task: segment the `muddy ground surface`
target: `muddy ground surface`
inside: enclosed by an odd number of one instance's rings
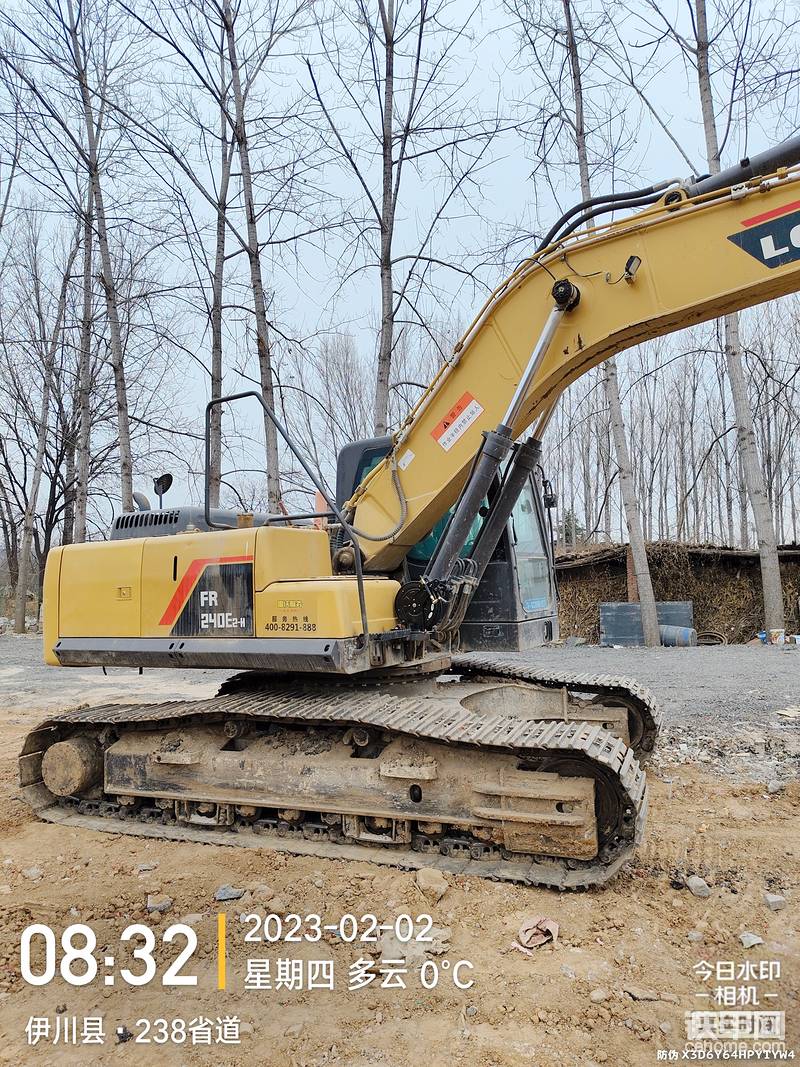
[[[451,876],[440,900],[425,898],[413,874],[373,866],[219,847],[152,841],[37,823],[18,798],[15,759],[24,733],[49,711],[80,703],[212,695],[223,672],[113,671],[43,669],[38,638],[0,637],[0,1062],[12,1064],[250,1064],[345,1065],[467,1064],[482,1067],[656,1063],[659,1050],[685,1048],[684,1012],[714,1007],[696,994],[710,991],[693,968],[701,961],[779,962],[782,978],[759,988],[779,995],[760,1004],[787,1013],[787,1045],[800,1054],[800,853],[798,761],[800,726],[790,711],[800,703],[800,651],[741,648],[678,650],[548,649],[536,654],[541,667],[632,675],[653,688],[666,710],[664,737],[650,771],[651,805],[647,839],[634,864],[604,890],[566,894]],[[387,971],[361,990],[348,991],[348,969],[358,958],[384,960],[397,947],[387,943],[348,944],[329,932],[317,943],[246,944],[239,914],[316,914],[333,924],[345,913],[391,922],[400,914],[430,914],[437,929],[435,953],[409,959],[404,988],[382,988]],[[59,932],[70,923],[88,923],[98,935],[99,978],[80,989],[58,978],[38,989],[24,984],[19,975],[19,933],[32,922],[47,923]],[[157,945],[158,977],[144,987],[126,988],[117,971],[129,962],[118,937],[129,922],[149,924],[158,939],[169,925],[184,919],[196,928],[200,943],[186,971],[198,975],[198,986],[164,990],[159,976],[183,944]],[[144,1020],[227,1016],[242,1019],[241,1044],[204,1046],[114,1043],[118,1026],[139,1034]],[[335,989],[245,991],[246,958],[269,959],[274,987],[279,958],[333,962]],[[54,1018],[103,1017],[105,1046],[25,1045],[24,1027],[31,1015]],[[560,938],[527,957],[510,947],[523,918],[545,914],[560,924]],[[216,915],[222,906],[228,917],[227,990],[217,992]],[[452,982],[452,965],[460,959],[473,964],[474,987],[459,991]],[[440,984],[428,992],[419,983],[419,967],[426,957],[439,964]],[[695,897],[683,884],[691,873],[703,876],[711,888],[708,898]],[[236,903],[218,905],[213,893],[224,884],[247,891]],[[147,895],[173,898],[164,914],[146,912]],[[783,910],[769,910],[765,891],[785,897]],[[745,950],[739,936],[747,930],[765,942]],[[105,954],[115,956],[115,967],[103,967]]]

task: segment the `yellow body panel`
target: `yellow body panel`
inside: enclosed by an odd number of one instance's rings
[[[401,427],[392,453],[365,478],[347,505],[354,511],[353,526],[373,536],[361,541],[368,571],[387,572],[397,567],[411,547],[426,535],[455,501],[481,442],[482,431],[495,429],[501,420],[554,304],[551,291],[555,279],[570,279],[580,289],[580,303],[564,316],[528,391],[525,405],[513,430],[516,438],[552,407],[566,387],[601,361],[635,344],[800,289],[800,257],[764,261],[735,243],[765,216],[795,212],[800,235],[800,172],[768,183],[755,180],[734,195],[725,190],[668,206],[661,202],[627,219],[571,236],[522,264],[492,295],[445,366]],[[404,522],[391,538],[380,539],[385,531],[395,531],[401,511],[394,479],[399,478],[408,505]],[[623,280],[627,261],[635,255],[642,261],[632,281]]]
[[[59,636],[59,614],[60,608],[59,587],[62,555],[63,549],[59,547],[50,549],[47,557],[43,585],[43,635],[45,664],[58,666],[58,660],[53,651],[54,646]]]
[[[201,532],[143,539],[141,636],[154,637],[169,636],[171,626],[160,622],[177,588],[195,561],[254,556],[256,530],[242,530]]]
[[[256,596],[256,634],[260,637],[353,637],[362,633],[357,580],[349,577],[333,577],[320,580],[274,582]],[[389,579],[367,578],[365,582],[365,596],[370,632],[384,632],[395,628],[394,600],[400,584]]]
[[[261,527],[236,530],[203,532],[145,539],[142,573],[142,636],[164,637],[170,633],[171,625],[162,623],[166,608],[175,590],[193,563],[199,560],[215,561],[252,558],[254,590],[263,589],[272,582],[286,578],[324,577],[331,574],[331,568],[328,536],[324,531],[302,528]]]
[[[59,637],[105,636],[117,638],[141,636],[141,568],[144,540],[136,539],[65,546],[62,550],[59,584]]]
[[[254,579],[256,591],[264,589],[269,583],[290,578],[319,578],[332,575],[329,537],[325,531],[307,527],[275,527],[261,527],[256,531],[257,545]]]
[[[58,663],[51,650],[59,638],[277,637],[340,638],[356,636],[362,632],[357,582],[354,578],[332,576],[328,534],[321,530],[293,527],[262,527],[236,530],[192,533],[67,546],[50,552],[45,577],[45,642],[47,662]],[[398,582],[370,577],[364,584],[371,632],[384,632],[396,626],[393,608]]]

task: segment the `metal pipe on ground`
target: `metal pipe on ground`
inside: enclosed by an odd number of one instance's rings
[[[662,646],[673,647],[693,647],[697,645],[697,632],[694,628],[674,625],[662,625],[658,626]]]

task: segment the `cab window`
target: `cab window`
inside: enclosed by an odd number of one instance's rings
[[[552,591],[549,562],[532,485],[529,481],[524,487],[512,513],[512,534],[515,544],[520,597],[525,613],[533,613],[552,610]]]

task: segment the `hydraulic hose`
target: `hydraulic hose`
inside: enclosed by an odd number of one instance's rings
[[[562,240],[583,224],[600,215],[612,211],[644,206],[657,202],[661,196],[660,191],[633,199],[624,200],[618,203],[602,205],[574,219],[558,236],[557,240]]]
[[[400,516],[396,525],[391,530],[379,535],[372,535],[351,525],[350,529],[358,538],[369,541],[378,542],[388,540],[395,536],[405,524],[408,513],[408,504],[400,481],[396,458],[393,453],[391,464],[391,470],[392,480],[400,506]]]
[[[575,214],[600,205],[607,204],[621,205],[621,202],[638,200],[640,198],[662,191],[674,182],[670,179],[638,190],[613,193],[599,195],[580,202],[572,207],[557,220],[540,243],[536,250],[538,252],[547,247],[554,239],[563,225]]]

